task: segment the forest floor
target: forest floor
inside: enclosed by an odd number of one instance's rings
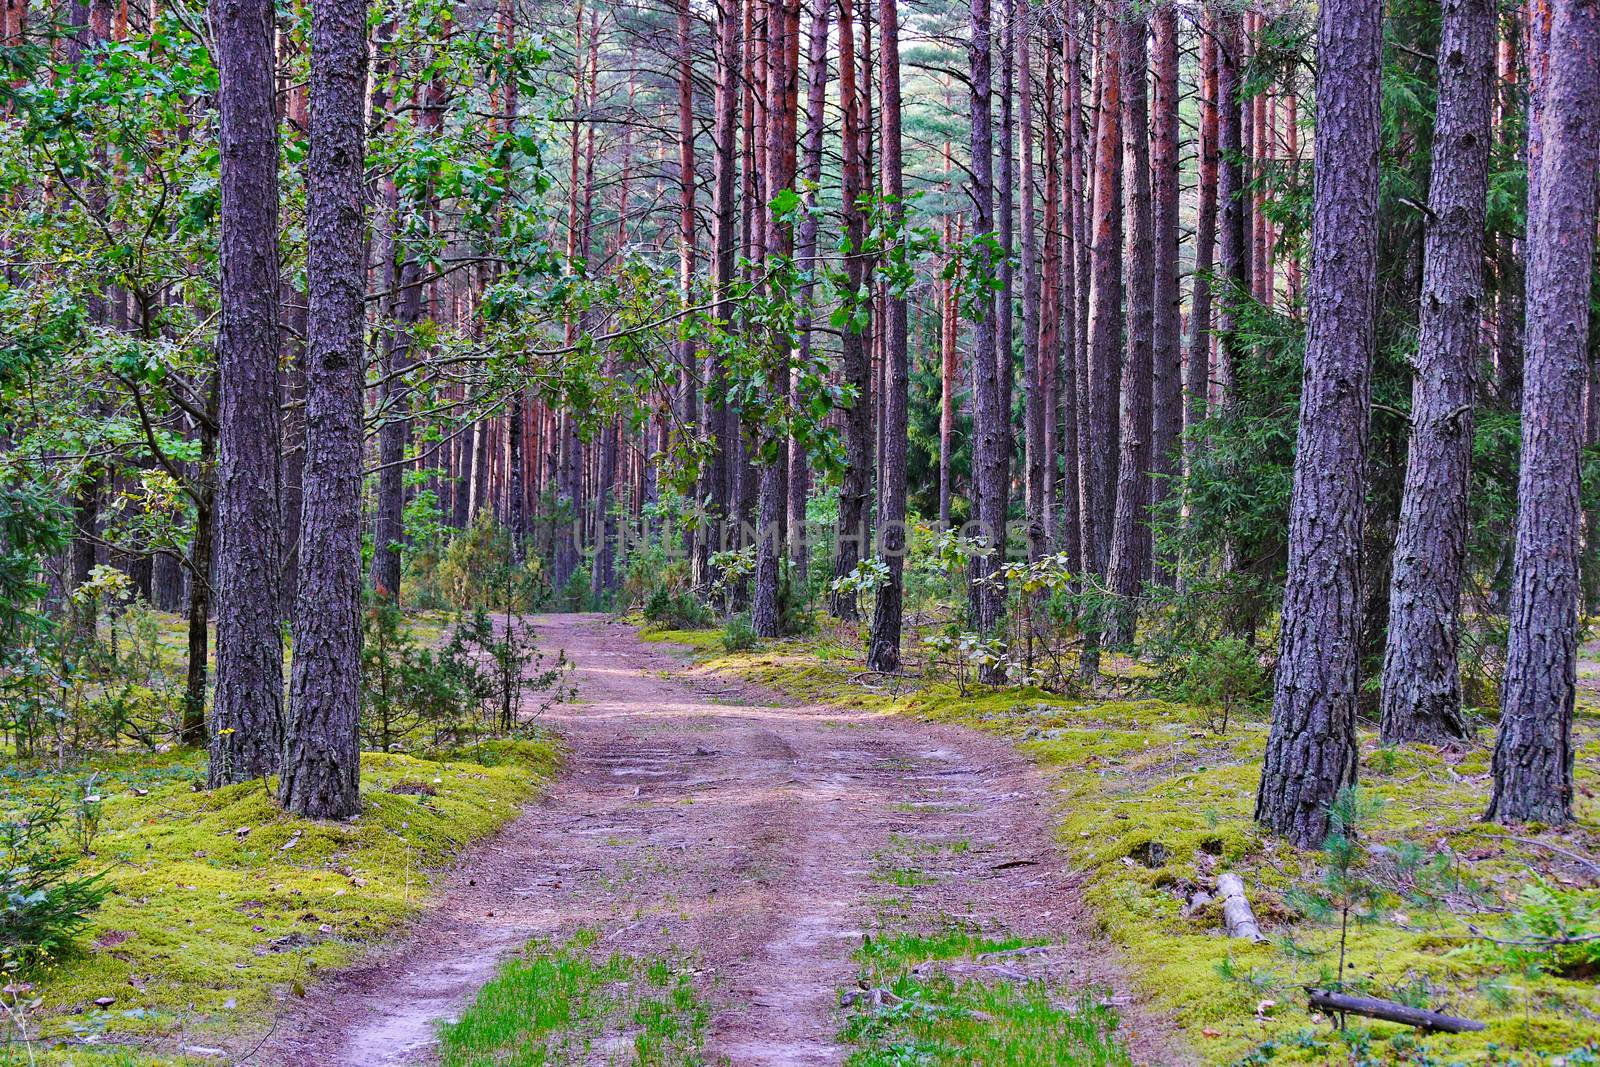
[[[566,740],[566,770],[556,787],[491,840],[470,850],[439,888],[436,905],[395,948],[318,984],[278,1022],[258,1058],[299,1067],[409,1063],[441,1055],[446,1064],[489,1063],[517,1048],[520,1062],[552,1060],[812,1065],[842,1063],[840,994],[861,979],[866,997],[890,1006],[915,1001],[925,1009],[890,1043],[907,1048],[975,1029],[959,1039],[984,1063],[1186,1062],[1162,1023],[1114,992],[1127,984],[1104,943],[1090,940],[1073,878],[1054,842],[1050,789],[1038,770],[1009,744],[965,728],[785,698],[750,681],[687,670],[682,649],[641,641],[633,627],[598,616],[566,615],[531,619],[539,646],[563,649],[576,665],[577,702],[558,706],[543,719]],[[447,1019],[442,1051],[430,1051],[441,1021]],[[877,992],[881,980],[908,995]]]

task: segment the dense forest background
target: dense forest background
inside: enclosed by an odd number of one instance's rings
[[[1162,662],[1254,661],[1273,689],[1277,723],[1260,803],[1262,820],[1306,845],[1326,834],[1328,803],[1353,780],[1354,722],[1378,716],[1389,740],[1459,741],[1503,698],[1523,728],[1503,731],[1494,810],[1509,819],[1571,817],[1571,714],[1579,609],[1600,597],[1591,508],[1579,510],[1579,458],[1600,433],[1600,364],[1587,323],[1594,223],[1592,131],[1579,118],[1595,72],[1560,50],[1592,31],[1592,5],[1388,4],[878,4],[726,3],[174,5],[94,2],[5,7],[3,364],[7,730],[21,753],[58,743],[64,717],[51,698],[109,605],[138,601],[189,617],[189,668],[179,708],[136,729],[211,747],[214,782],[284,770],[280,794],[295,811],[354,812],[362,596],[420,607],[727,613],[758,639],[800,631],[814,610],[860,621],[870,670],[950,657],[988,682],[1094,679],[1104,647]]]

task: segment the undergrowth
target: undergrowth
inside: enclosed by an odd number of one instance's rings
[[[585,928],[562,946],[536,940],[500,968],[458,1020],[440,1026],[440,1061],[443,1067],[490,1067],[593,1061],[657,1066],[700,1063],[708,1014],[695,989],[690,970],[667,958],[640,960],[618,954],[601,959],[592,952],[599,935]]]

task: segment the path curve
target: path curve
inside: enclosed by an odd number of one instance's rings
[[[804,1067],[842,1063],[835,997],[856,975],[851,954],[886,887],[871,877],[874,860],[894,834],[967,839],[972,846],[940,871],[939,909],[985,927],[1060,941],[1071,959],[1062,965],[1074,982],[1124,984],[1103,950],[1084,943],[1074,886],[1055,847],[1048,784],[1008,744],[967,730],[852,709],[795,705],[756,686],[688,668],[680,650],[641,641],[631,627],[598,615],[553,615],[528,618],[542,649],[563,648],[575,664],[578,702],[546,713],[571,746],[569,765],[549,793],[491,840],[470,850],[442,885],[438,902],[394,948],[318,984],[309,997],[290,1006],[258,1058],[299,1067],[371,1067],[428,1062],[436,1022],[460,1010],[504,956],[535,936],[560,938],[585,925],[601,931],[601,948],[639,956],[668,952],[694,957],[705,970],[712,1011],[708,1051],[712,1062]],[[1142,1059],[1170,1063],[1152,1026],[1142,1024],[1134,1046]]]

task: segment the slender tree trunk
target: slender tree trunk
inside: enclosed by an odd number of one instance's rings
[[[1262,823],[1304,849],[1320,846],[1328,831],[1330,806],[1339,791],[1355,781],[1357,758],[1355,727],[1359,690],[1359,644],[1362,615],[1360,557],[1363,534],[1370,389],[1376,307],[1379,104],[1383,14],[1381,0],[1323,0],[1318,16],[1316,174],[1314,193],[1310,309],[1289,528],[1289,555],[1273,716],[1255,814]]]
[[[828,47],[831,0],[814,0],[808,43],[806,114],[803,172],[806,187],[802,197],[808,209],[815,207],[822,178],[823,139],[826,125],[825,110],[829,69]],[[789,509],[790,561],[794,580],[802,590],[806,589],[810,547],[807,536],[807,505],[810,481],[810,458],[802,441],[791,436],[789,454]],[[811,308],[814,286],[808,279],[799,291],[799,365],[791,375],[791,401],[798,409],[807,399],[801,395],[801,368],[812,363],[814,341]],[[818,220],[810,209],[801,221],[797,247],[798,267],[809,276],[815,272],[818,247]]]
[[[885,303],[885,390],[884,459],[880,492],[879,553],[889,572],[878,591],[867,664],[870,669],[888,673],[899,670],[903,603],[903,574],[906,550],[908,393],[909,388],[907,301],[904,289],[890,290]],[[882,176],[890,217],[897,235],[905,219],[901,121],[902,115],[897,0],[879,0]]]
[[[1126,349],[1121,370],[1120,453],[1108,577],[1118,604],[1107,621],[1106,640],[1115,646],[1132,644],[1136,631],[1136,600],[1143,579],[1146,517],[1150,496],[1152,353],[1153,325],[1153,255],[1147,76],[1147,17],[1131,4],[1120,21],[1124,197],[1130,220],[1125,265],[1127,312]]]
[[[1006,537],[1006,456],[1009,445],[1009,428],[998,368],[994,300],[988,280],[1000,274],[986,244],[975,258],[976,320],[973,331],[973,374],[976,397],[972,464],[979,533],[987,540],[988,552],[973,559],[969,594],[975,631],[991,635],[999,624],[1005,600],[1005,588],[997,573],[1003,562]],[[992,88],[992,33],[990,0],[969,0],[971,39],[968,46],[970,79],[972,232],[975,238],[995,233],[994,206]],[[993,683],[1004,679],[999,668],[987,668],[984,679]]]
[[[1029,560],[1037,560],[1046,553],[1048,544],[1048,520],[1046,515],[1047,413],[1049,388],[1041,358],[1040,331],[1041,284],[1034,187],[1033,93],[1030,44],[1031,26],[1025,1],[1023,24],[1014,30],[1018,84],[1021,151],[1019,191],[1020,199],[1024,385],[1025,390],[1024,451],[1026,534]]]
[[[1522,414],[1523,435],[1509,637],[1500,729],[1493,760],[1495,785],[1486,817],[1504,823],[1564,824],[1572,819],[1575,750],[1572,732],[1576,677],[1579,589],[1580,457],[1584,436],[1582,400],[1596,225],[1596,188],[1600,165],[1600,8],[1598,0],[1553,0],[1545,57],[1532,56],[1539,110],[1530,116],[1530,139],[1538,146],[1528,194],[1527,325]]]
[[[187,644],[186,681],[179,741],[184,745],[199,746],[207,743],[207,726],[205,714],[209,659],[209,623],[213,596],[212,577],[217,436],[215,429],[202,420],[199,426],[201,452],[194,480],[195,519],[191,536],[188,564]],[[215,415],[219,402],[217,379],[213,374],[208,392],[208,416]]]
[[[1462,714],[1457,654],[1467,534],[1476,371],[1483,306],[1483,265],[1494,51],[1494,13],[1490,0],[1445,0],[1438,56],[1439,78],[1416,373],[1413,381],[1412,430],[1393,564],[1381,699],[1383,739],[1388,743],[1415,740],[1443,743],[1468,737]]]
[[[218,122],[221,168],[221,319],[218,338],[220,451],[216,493],[217,668],[208,780],[211,787],[258,778],[276,772],[282,752],[283,653],[278,584],[281,574],[278,512],[280,487],[278,277],[278,160],[274,10],[270,0],[217,0],[209,11],[219,65]]]
[[[279,796],[288,811],[309,817],[345,818],[359,811],[360,625],[360,502],[363,434],[364,158],[364,117],[367,76],[366,5],[356,0],[324,0],[313,13],[311,71],[311,145],[308,169],[308,242],[307,457],[305,470],[301,581],[294,624],[294,655]]]
[[[854,313],[842,332],[840,365],[843,383],[856,393],[844,415],[845,468],[839,492],[838,541],[835,558],[835,578],[843,578],[855,570],[867,541],[867,509],[873,448],[870,356],[867,346],[867,325],[861,320],[870,318],[870,306],[857,303],[868,281],[865,259],[860,251],[866,236],[866,217],[860,200],[868,194],[862,149],[864,129],[858,90],[852,0],[839,0],[840,96],[843,107],[842,148],[843,160],[842,187],[845,237],[848,248],[844,266]],[[842,593],[832,596],[831,611],[839,619],[854,620],[860,615],[855,596]]]
[[[1176,8],[1165,4],[1154,10],[1154,88],[1151,149],[1153,250],[1154,254],[1152,371],[1151,506],[1159,509],[1169,495],[1172,478],[1179,473],[1178,444],[1183,422],[1183,400],[1179,276],[1179,64]],[[1163,584],[1172,584],[1171,561],[1157,560],[1150,573]]]
[[[1199,444],[1191,431],[1207,417],[1210,385],[1210,353],[1212,345],[1212,272],[1215,260],[1218,201],[1218,55],[1215,7],[1205,6],[1201,30],[1200,125],[1198,145],[1197,218],[1194,243],[1195,260],[1189,343],[1185,373],[1185,444],[1186,472],[1193,469],[1193,460]]]
[[[1217,374],[1219,395],[1224,406],[1231,403],[1236,364],[1243,358],[1242,346],[1238,334],[1237,300],[1248,294],[1249,283],[1245,177],[1241,160],[1243,150],[1240,95],[1242,42],[1239,15],[1224,5],[1215,12],[1217,70],[1219,166],[1217,188],[1218,209],[1220,213],[1219,254],[1223,288],[1218,325],[1219,347]]]
[[[1089,419],[1085,442],[1089,483],[1083,521],[1092,542],[1092,553],[1085,551],[1085,566],[1101,576],[1107,573],[1115,500],[1118,447],[1118,403],[1123,315],[1122,229],[1121,206],[1122,161],[1120,41],[1114,21],[1102,20],[1103,45],[1099,59],[1099,104],[1096,130],[1091,294],[1092,318],[1087,386]]]
[[[735,224],[735,179],[739,161],[735,143],[738,111],[741,0],[723,0],[718,4],[717,31],[718,68],[715,107],[713,197],[713,286],[716,304],[714,316],[720,330],[730,328],[733,309],[728,299],[733,281],[738,237]],[[702,376],[709,386],[710,434],[711,449],[701,473],[701,495],[707,511],[701,533],[698,537],[691,571],[695,587],[705,589],[713,579],[708,562],[712,551],[725,548],[726,524],[731,511],[729,467],[732,453],[737,452],[737,417],[725,400],[726,380],[716,345],[706,347]]]

